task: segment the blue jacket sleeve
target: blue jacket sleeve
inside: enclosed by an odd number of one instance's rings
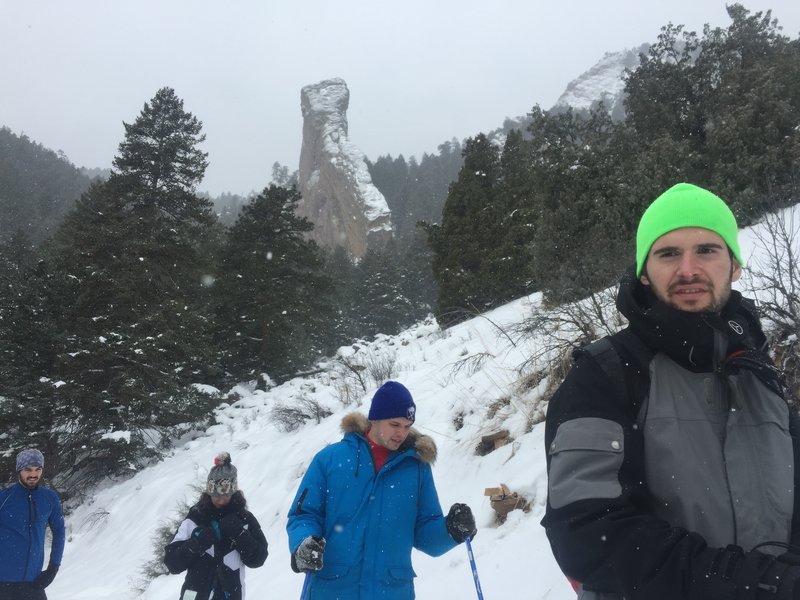
[[[293,553],[304,539],[309,536],[324,536],[323,529],[325,518],[325,492],[327,488],[325,471],[323,467],[321,455],[317,454],[312,461],[300,484],[288,514],[287,530],[290,553]]]
[[[65,547],[65,527],[63,514],[60,500],[57,494],[53,493],[52,502],[52,510],[48,521],[53,537],[49,562],[56,565],[61,564]]]
[[[445,520],[433,479],[430,465],[423,463],[420,467],[420,498],[415,529],[414,547],[423,552],[432,556],[438,556],[458,545],[447,532]]]

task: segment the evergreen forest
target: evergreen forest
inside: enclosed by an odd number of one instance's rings
[[[669,23],[626,77],[624,118],[613,118],[601,104],[587,112],[531,109],[524,130],[508,130],[501,146],[485,133],[446,142],[420,159],[384,156],[368,164],[374,182],[387,199],[396,229],[394,242],[354,263],[341,251],[325,251],[306,237],[313,225],[293,211],[300,198],[288,169],[275,165],[272,182],[256,195],[221,199],[235,210],[219,211],[212,200],[196,191],[208,164],[202,125],[170,87],[160,89],[125,128],[109,178],[90,180],[63,156],[0,127],[0,425],[3,459],[9,467],[19,449],[36,445],[49,457],[48,473],[65,497],[76,497],[100,476],[123,477],[162,455],[176,437],[209,423],[226,390],[242,382],[261,387],[305,372],[342,345],[382,333],[391,334],[432,313],[443,328],[529,293],[542,292],[548,306],[558,306],[613,285],[631,259],[637,219],[650,201],[675,182],[687,181],[709,188],[728,201],[743,227],[768,211],[797,202],[800,171],[800,41],[785,36],[770,12],[753,14],[737,4],[728,7],[731,25],[697,33]]]

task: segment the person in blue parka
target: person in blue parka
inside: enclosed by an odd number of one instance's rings
[[[65,528],[60,499],[54,491],[40,486],[44,462],[44,455],[38,449],[30,448],[21,451],[16,457],[16,469],[18,481],[11,486],[0,491],[0,600],[46,600],[45,588],[52,582],[60,566],[65,546]],[[48,566],[43,570],[45,554],[45,532],[48,525],[52,533],[52,542]]]
[[[293,571],[309,573],[305,600],[389,600],[414,598],[413,579],[416,575],[411,564],[411,547],[438,557],[476,533],[475,521],[469,506],[457,503],[452,506],[447,517],[443,515],[432,475],[431,466],[436,457],[436,447],[432,439],[411,428],[415,418],[416,406],[409,391],[400,382],[388,381],[379,388],[373,397],[368,416],[353,412],[342,420],[344,439],[325,448],[316,454],[302,480],[288,515],[287,531]]]

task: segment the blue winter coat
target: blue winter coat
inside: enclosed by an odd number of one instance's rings
[[[50,558],[51,563],[60,565],[65,545],[65,532],[64,521],[59,496],[53,491],[39,486],[31,490],[18,483],[0,491],[0,582],[31,582],[41,573],[44,563],[45,526],[50,525],[53,536]]]
[[[412,546],[432,556],[440,555],[457,545],[447,531],[431,471],[437,450],[432,439],[413,430],[402,447],[391,454],[379,472],[375,473],[373,460],[365,435],[370,423],[363,415],[354,412],[342,420],[343,440],[320,451],[313,459],[300,485],[288,516],[287,528],[290,550],[293,554],[303,539],[314,535],[326,538],[323,568],[310,576],[308,600],[410,600],[415,597],[413,583],[414,573],[411,562]]]

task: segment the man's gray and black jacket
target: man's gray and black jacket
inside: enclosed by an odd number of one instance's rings
[[[738,598],[799,597],[787,590],[800,575],[800,566],[791,567],[773,556],[785,552],[786,545],[799,540],[797,419],[782,395],[780,376],[765,353],[765,340],[752,304],[735,290],[720,315],[683,312],[660,303],[630,272],[622,280],[616,306],[629,320],[629,327],[607,339],[617,357],[618,377],[590,351],[578,352],[575,365],[549,403],[546,426],[549,493],[544,525],[556,560],[566,575],[584,584],[578,598],[625,598],[629,600],[733,600]],[[778,546],[755,546],[776,541]]]

